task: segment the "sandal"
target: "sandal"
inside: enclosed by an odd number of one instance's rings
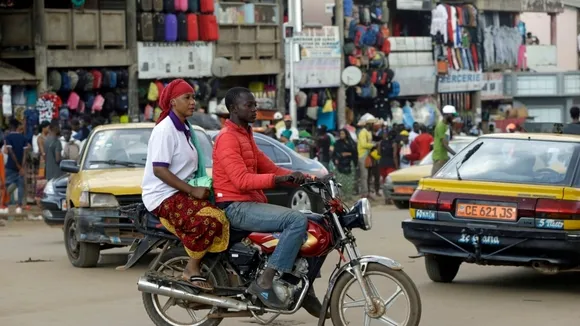
[[[183,276],[182,277],[183,280],[190,283],[193,287],[197,288],[203,291],[209,292],[214,290],[214,289],[208,281],[207,279],[201,276],[193,276],[189,277]]]

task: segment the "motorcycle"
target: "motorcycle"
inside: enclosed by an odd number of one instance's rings
[[[399,263],[389,258],[371,255],[361,256],[352,229],[370,230],[372,226],[370,202],[365,198],[358,200],[349,210],[339,197],[340,185],[331,177],[324,180],[310,180],[301,185],[307,192],[321,196],[325,206],[325,214],[316,214],[309,211],[303,211],[309,220],[307,237],[301,248],[291,273],[276,276],[273,285],[275,293],[289,307],[283,311],[265,307],[260,300],[246,292],[247,287],[260,275],[277,245],[280,233],[270,234],[244,231],[231,228],[229,249],[221,253],[206,255],[202,262],[202,273],[214,287],[213,293],[204,293],[179,277],[189,258],[183,249],[180,240],[163,227],[158,218],[145,210],[143,205],[121,207],[121,213],[133,218],[136,228],[146,236],[133,243],[127,264],[117,269],[126,270],[132,267],[145,255],[155,248],[162,249],[152,262],[149,269],[138,281],[138,289],[142,294],[143,305],[151,320],[158,326],[217,326],[224,318],[243,317],[252,317],[262,324],[269,324],[281,315],[295,314],[300,308],[327,255],[334,250],[338,251],[340,259],[331,275],[324,299],[318,325],[323,326],[329,309],[332,324],[336,326],[348,325],[345,311],[349,308],[364,308],[363,320],[351,323],[369,325],[372,320],[377,320],[387,325],[414,326],[419,325],[422,307],[419,293],[415,285]],[[409,306],[400,324],[386,316],[395,301],[401,296],[405,297],[404,303]],[[396,287],[395,294],[383,299],[374,285],[385,283],[371,281],[370,276],[380,276],[393,282]],[[187,321],[178,321],[167,314],[169,308],[178,306]],[[347,293],[351,286],[362,292],[362,299],[355,300]],[[197,317],[200,310],[209,310],[204,317]],[[163,305],[160,299],[161,295],[169,298]],[[349,259],[344,258],[345,250]]]

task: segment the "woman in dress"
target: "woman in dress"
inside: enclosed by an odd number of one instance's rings
[[[191,127],[186,118],[192,115],[195,109],[194,90],[188,83],[181,79],[177,79],[168,84],[160,96],[159,103],[162,111],[149,139],[146,165],[142,185],[142,198],[147,209],[158,217],[165,227],[181,239],[190,259],[182,275],[183,279],[189,281],[192,285],[205,291],[210,291],[214,289],[201,274],[201,260],[207,252],[220,252],[226,250],[229,242],[229,223],[223,211],[212,205],[209,200],[210,189],[206,187],[194,187],[187,182],[199,178],[206,177],[204,154]]]
[[[336,171],[336,179],[342,186],[343,193],[345,198],[349,198],[354,194],[355,174],[353,167],[357,168],[358,158],[355,144],[346,129],[341,129],[339,135],[339,139],[334,143],[333,161]]]

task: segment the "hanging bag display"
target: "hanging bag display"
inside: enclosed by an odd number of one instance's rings
[[[215,9],[214,6],[214,0],[200,0],[200,12],[206,14],[213,14]]]
[[[334,111],[332,97],[330,92],[327,88],[325,92],[326,94],[326,99],[322,109],[323,114],[324,113],[329,113],[333,111]]]
[[[187,26],[187,20],[185,12],[181,12],[177,14],[178,26],[178,41],[187,41],[187,31],[188,33]]]
[[[174,0],[174,6],[176,11],[179,12],[184,12],[188,11],[188,0]]]
[[[176,11],[175,4],[175,0],[163,0],[163,8],[166,13],[173,13]]]
[[[200,0],[188,0],[188,11],[194,13],[198,13],[199,11]]]
[[[193,13],[189,13],[186,15],[187,27],[187,41],[198,41],[199,39],[198,15]]]
[[[167,13],[165,17],[165,33],[164,40],[167,42],[173,42],[177,41],[178,33],[178,24],[176,15],[171,13]]]
[[[154,41],[159,42],[163,42],[165,39],[165,14],[161,13],[156,13],[154,16]]]
[[[153,11],[157,12],[161,12],[165,9],[164,8],[163,4],[164,0],[153,0]]]
[[[138,34],[139,40],[144,41],[154,41],[154,33],[153,14],[148,12],[144,12],[139,14],[138,25],[137,24]]]
[[[138,0],[138,8],[143,12],[149,12],[153,10],[153,0]]]
[[[216,16],[212,15],[200,15],[199,18],[200,40],[204,41],[208,41],[210,42],[219,40],[219,34],[217,21]]]

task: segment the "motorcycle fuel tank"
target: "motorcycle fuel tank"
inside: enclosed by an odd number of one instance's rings
[[[300,250],[299,256],[304,257],[314,257],[322,255],[332,244],[332,235],[329,228],[324,227],[323,223],[319,223],[309,220],[306,239]],[[248,239],[253,243],[261,248],[262,252],[268,254],[273,252],[278,244],[282,232],[270,233],[258,233],[256,232],[249,235]]]

